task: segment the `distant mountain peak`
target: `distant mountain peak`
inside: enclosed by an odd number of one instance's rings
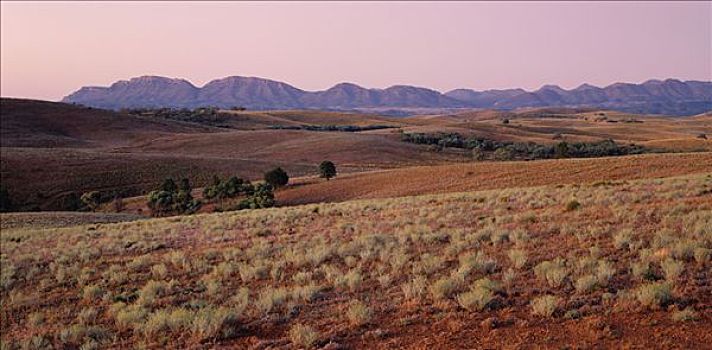
[[[712,81],[649,80],[641,84],[615,83],[603,88],[584,83],[572,90],[563,89],[557,85],[547,84],[535,91],[529,92],[519,88],[511,89],[477,91],[470,89],[455,89],[444,94],[430,88],[407,85],[394,85],[384,89],[370,89],[348,82],[342,82],[322,91],[305,91],[283,82],[258,77],[230,76],[213,80],[201,87],[196,87],[185,79],[146,75],[116,82],[108,87],[83,87],[64,98],[63,102],[76,103],[101,108],[113,109],[147,107],[191,108],[209,106],[224,108],[240,106],[250,109],[280,109],[311,108],[344,109],[386,107],[391,108],[482,108],[513,109],[527,107],[588,107],[614,109],[638,113],[689,115],[702,113],[712,110]]]

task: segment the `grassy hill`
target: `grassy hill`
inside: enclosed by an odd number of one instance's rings
[[[242,348],[330,346],[340,348],[585,347],[698,348],[711,342],[710,252],[712,248],[712,172],[671,178],[525,187],[486,191],[325,204],[48,229],[33,228],[4,231],[0,237],[2,342],[10,349],[27,343],[59,347]]]

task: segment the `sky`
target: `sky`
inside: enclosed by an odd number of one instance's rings
[[[143,75],[157,75],[187,79],[198,87],[213,79],[234,75],[255,76],[283,81],[306,90],[322,90],[346,81],[374,89],[400,84],[428,87],[444,92],[456,88],[488,89],[521,87],[532,91],[545,84],[557,84],[568,89],[586,82],[601,87],[617,81],[638,83],[651,79],[712,80],[712,2],[682,2],[619,3],[607,2],[572,3],[398,2],[306,2],[302,3],[190,2],[117,2],[113,3],[67,2],[1,2],[0,92],[2,96],[57,100],[83,86],[107,86],[115,81]]]

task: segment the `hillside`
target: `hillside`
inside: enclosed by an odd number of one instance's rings
[[[494,189],[503,189],[524,186],[534,186],[629,180],[676,176],[687,174],[712,172],[712,152],[683,154],[651,154],[635,156],[586,159],[572,159],[508,162],[488,162],[400,168],[391,170],[354,174],[338,177],[330,181],[318,180],[306,180],[302,183],[297,182],[295,187],[279,192],[277,198],[280,205],[289,205],[326,202],[337,202],[358,199],[369,199]]]
[[[637,114],[694,115],[712,110],[712,82],[668,80],[650,80],[641,84],[617,83],[601,88],[586,84],[571,90],[566,90],[554,85],[546,85],[535,91],[516,89],[476,91],[469,89],[456,89],[444,94],[428,88],[401,85],[397,85],[384,89],[369,89],[350,83],[341,83],[323,91],[306,91],[285,83],[262,78],[233,76],[211,81],[202,87],[196,87],[186,80],[152,76],[144,76],[116,82],[108,87],[84,87],[64,98],[64,102],[111,109],[149,107],[217,107],[221,108],[244,107],[250,109],[297,109],[306,108],[351,110],[356,109],[389,108],[407,113],[410,108],[487,108],[508,110],[529,107],[585,107],[616,110]]]
[[[30,343],[57,347],[231,348],[403,348],[526,347],[549,348],[588,347],[674,348],[699,349],[711,343],[712,295],[709,290],[712,213],[710,174],[649,180],[562,185],[305,206],[49,229],[19,229],[0,235],[2,343],[11,348]]]
[[[184,133],[209,132],[214,131],[207,127],[160,120],[151,120],[105,110],[44,101],[2,98],[0,102],[0,134],[2,147],[50,147],[91,148],[127,145],[131,143],[164,135],[172,135]]]

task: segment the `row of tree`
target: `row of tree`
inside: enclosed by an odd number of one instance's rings
[[[619,145],[612,140],[605,140],[591,143],[581,142],[570,143],[562,141],[552,145],[539,144],[532,142],[517,142],[499,141],[475,137],[465,137],[457,133],[441,134],[405,133],[401,135],[402,141],[418,144],[429,145],[440,151],[445,148],[455,148],[471,150],[474,158],[478,160],[490,159],[499,160],[528,159],[571,158],[584,158],[625,155],[652,152],[652,150],[634,144],[626,145]]]

